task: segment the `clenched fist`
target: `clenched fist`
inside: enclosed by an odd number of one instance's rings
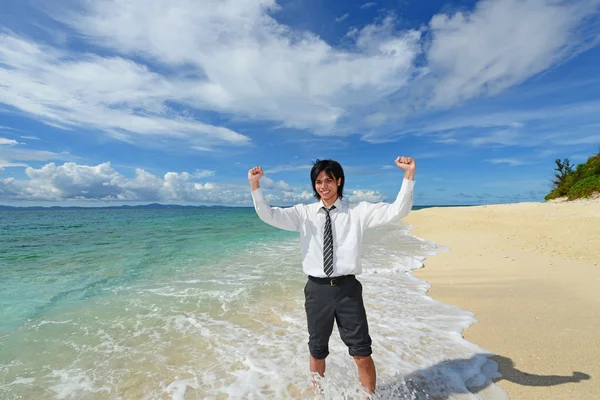
[[[416,171],[416,164],[414,158],[410,157],[401,156],[396,158],[395,163],[397,167],[403,170],[407,179],[413,179]]]
[[[260,166],[256,166],[248,171],[248,179],[251,183],[255,182],[256,183],[264,176],[264,172]]]
[[[401,157],[397,157],[395,161],[395,164],[401,169],[406,172],[406,171],[413,170],[413,172],[416,168],[415,160],[411,157],[407,157],[403,156]]]

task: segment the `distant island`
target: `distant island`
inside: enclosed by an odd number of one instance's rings
[[[206,205],[185,205],[169,204],[151,203],[153,204],[137,205],[103,206],[14,206],[0,205],[0,211],[8,211],[13,210],[17,211],[36,210],[88,210],[92,209],[96,210],[107,209],[234,209],[253,208],[253,205],[245,206]],[[457,204],[453,205],[431,205],[413,206],[418,209],[433,207],[457,207],[474,206],[470,204]],[[291,207],[288,205],[273,205],[276,207]]]
[[[151,203],[153,204],[139,205],[102,206],[28,206],[14,206],[0,205],[0,210],[68,210],[101,209],[187,209],[210,208],[241,208],[239,207],[234,207],[219,205],[185,205],[167,204]]]
[[[567,157],[563,160],[557,159],[555,161],[556,166],[553,180],[552,181],[552,191],[545,196],[545,200],[550,200],[562,198],[569,200],[573,200],[581,198],[586,198],[600,194],[600,146],[599,144],[597,153],[589,158],[585,163],[579,164],[575,169]]]

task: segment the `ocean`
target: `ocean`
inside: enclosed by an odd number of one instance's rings
[[[298,234],[272,228],[258,219],[253,208],[196,208],[188,209],[108,209],[0,211],[0,399],[312,399],[303,293],[306,277],[302,272]],[[496,364],[487,359],[488,351],[462,338],[461,331],[476,321],[472,313],[431,299],[426,294],[429,285],[411,274],[426,257],[450,249],[412,236],[406,223],[399,221],[366,232],[362,254],[363,274],[358,277],[363,284],[378,379],[377,399],[506,399],[505,393],[490,380],[497,375]],[[320,381],[324,399],[364,399],[353,361],[334,326],[325,378]]]

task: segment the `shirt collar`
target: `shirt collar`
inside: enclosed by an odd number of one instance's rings
[[[341,210],[342,204],[343,204],[341,199],[338,197],[332,206],[335,206],[335,210]],[[322,199],[321,199],[318,204],[319,206],[317,210],[317,212],[323,212],[325,211],[321,208],[326,206],[323,203]]]

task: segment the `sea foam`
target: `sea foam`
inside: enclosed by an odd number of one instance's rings
[[[173,260],[163,257],[154,268],[172,272],[152,274],[96,290],[100,294],[86,300],[45,309],[42,317],[24,323],[2,337],[0,379],[0,395],[4,399],[31,398],[85,399],[158,398],[187,399],[292,399],[313,398],[312,377],[308,370],[308,339],[302,289],[307,281],[301,270],[299,239],[288,235],[278,240],[261,241],[260,237],[208,262],[199,256]],[[400,222],[368,231],[365,236],[362,258],[363,273],[357,278],[362,282],[378,378],[377,399],[506,399],[506,394],[491,381],[498,376],[496,364],[487,357],[492,354],[462,337],[462,331],[476,321],[474,315],[455,306],[438,302],[427,296],[428,283],[414,277],[412,271],[421,267],[425,258],[448,249],[410,235],[408,226]],[[353,361],[334,326],[325,377],[318,380],[325,399],[364,398]]]

